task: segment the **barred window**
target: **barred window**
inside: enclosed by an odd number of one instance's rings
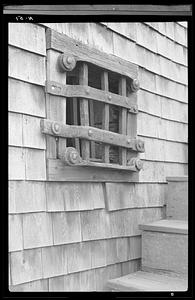
[[[142,167],[142,163],[138,156],[138,152],[144,152],[144,142],[137,138],[137,116],[138,112],[137,99],[137,91],[139,88],[138,73],[138,69],[136,65],[112,55],[107,54],[92,48],[48,28],[47,33],[47,65],[46,96],[47,118],[41,120],[41,132],[47,135],[47,158],[49,162],[48,165],[51,171],[51,161],[54,170],[56,163],[56,168],[61,170],[67,166],[76,167],[91,167],[133,172],[138,172]]]

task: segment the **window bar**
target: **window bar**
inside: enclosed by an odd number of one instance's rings
[[[94,107],[93,102],[91,99],[89,102],[89,114],[90,122],[90,126],[94,127]],[[91,149],[91,158],[94,159],[95,157],[95,144],[93,141],[90,143]]]
[[[127,110],[128,109],[120,107],[119,118],[119,133],[126,135],[127,133]],[[123,96],[126,96],[126,78],[123,76],[122,75],[119,81],[119,94]],[[119,163],[122,165],[126,165],[127,161],[127,152],[125,148],[120,148],[119,151]]]
[[[80,101],[80,118],[81,126],[89,126],[89,113],[88,100],[83,98],[81,98]],[[79,70],[79,84],[82,85],[88,85],[88,66],[86,63],[82,63]],[[90,142],[86,140],[82,140],[81,143],[81,148],[82,158],[85,160],[89,160],[90,154]]]
[[[107,130],[109,130],[109,104],[105,103],[103,109],[102,129]],[[107,91],[109,90],[108,77],[108,72],[104,71],[103,71],[101,75],[101,89]],[[109,163],[109,145],[104,145],[103,155],[102,155],[103,160],[105,163]]]
[[[74,98],[72,99],[73,103],[73,123],[74,125],[78,125],[78,113],[77,109],[78,105],[78,101],[77,98]],[[75,148],[76,148],[80,156],[80,143],[79,138],[75,138],[74,140],[75,144]]]

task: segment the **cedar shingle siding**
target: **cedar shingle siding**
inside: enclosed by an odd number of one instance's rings
[[[182,22],[156,23],[42,23],[38,24],[20,23],[9,25],[9,231],[10,291],[49,291],[104,290],[106,281],[112,278],[122,276],[139,269],[141,253],[141,238],[138,224],[162,218],[164,214],[163,208],[165,197],[166,176],[178,176],[187,175],[188,85],[187,70],[187,27]],[[57,31],[99,50],[116,56],[136,64],[139,68],[140,89],[138,93],[138,109],[137,134],[145,143],[145,153],[139,154],[145,165],[139,176],[139,182],[133,183],[85,182],[47,182],[46,161],[46,138],[40,131],[40,118],[46,118],[45,84],[46,76],[46,44],[45,31],[47,27]],[[53,79],[63,84],[63,75],[47,69],[57,77]],[[58,116],[58,121],[63,121],[63,116]],[[53,59],[56,54],[50,50]],[[63,100],[60,105],[64,106]]]

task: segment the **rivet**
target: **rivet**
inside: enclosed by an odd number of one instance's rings
[[[111,95],[109,95],[108,98],[110,101],[112,99]]]
[[[131,140],[129,139],[127,139],[127,143],[130,144]]]
[[[89,89],[87,89],[85,90],[86,94],[89,94]]]

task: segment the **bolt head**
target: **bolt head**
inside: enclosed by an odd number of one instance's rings
[[[69,56],[66,58],[66,62],[69,64],[73,63],[73,57]]]
[[[108,97],[108,100],[111,100],[112,98],[110,94]]]
[[[92,130],[89,130],[88,133],[88,135],[92,135]]]
[[[86,94],[89,94],[89,89],[87,89],[85,90]]]
[[[131,84],[131,87],[132,91],[137,91],[138,90],[140,86],[139,82],[137,78],[133,79],[133,80]]]
[[[77,153],[72,153],[72,157],[74,160],[77,159]]]
[[[59,124],[54,124],[54,128],[57,132],[58,131],[60,127],[59,128]]]

